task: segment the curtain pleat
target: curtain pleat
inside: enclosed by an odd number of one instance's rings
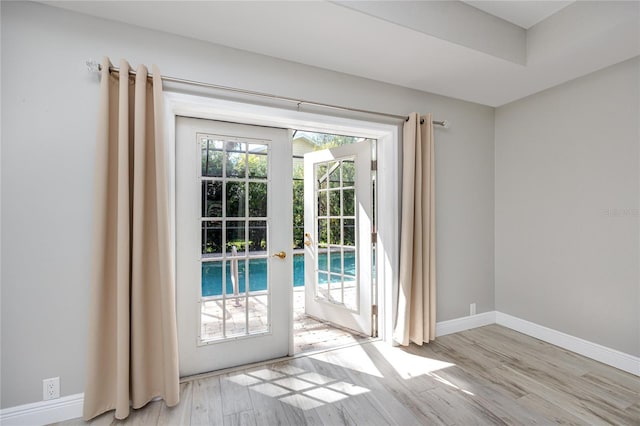
[[[436,272],[435,265],[435,200],[433,127],[431,113],[421,117],[416,113],[412,113],[404,125],[403,134],[403,165],[399,292],[397,310],[397,317],[393,337],[396,342],[405,346],[412,342],[420,345],[435,339]]]
[[[115,408],[115,418],[122,419],[129,415],[130,407],[139,408],[155,397],[162,397],[170,407],[179,403],[179,378],[174,286],[170,247],[168,193],[163,132],[163,107],[162,84],[159,71],[153,67],[153,82],[148,82],[146,66],[138,66],[135,82],[129,75],[129,63],[121,60],[119,76],[109,74],[110,61],[105,59],[102,66],[94,194],[94,238],[86,380],[83,417],[87,420]]]

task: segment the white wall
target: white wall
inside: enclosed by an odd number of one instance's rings
[[[493,170],[494,108],[482,106],[192,40],[80,15],[38,4],[2,2],[2,84],[2,265],[1,346],[2,408],[41,400],[41,380],[60,375],[63,396],[83,392],[90,248],[92,186],[98,87],[98,77],[85,71],[84,60],[109,56],[114,62],[124,57],[132,63],[157,63],[164,74],[347,106],[403,114],[413,111],[433,112],[436,119],[449,119],[453,124],[450,129],[436,129],[438,287],[438,322],[467,315],[470,302],[478,303],[478,313],[494,310],[494,225]]]
[[[495,117],[495,208],[496,310],[636,356],[640,355],[639,195],[640,91],[640,61],[638,57],[498,108]]]

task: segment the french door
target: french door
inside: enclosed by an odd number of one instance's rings
[[[176,121],[176,218],[177,304],[180,374],[184,376],[285,356],[289,350],[292,285],[292,174],[290,134],[288,130],[244,125],[200,119],[178,117]]]
[[[373,218],[371,172],[371,143],[367,141],[305,154],[304,162],[305,208],[305,307],[306,314],[372,336],[372,222]]]

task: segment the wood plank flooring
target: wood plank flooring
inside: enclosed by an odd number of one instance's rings
[[[127,424],[198,425],[461,425],[538,425],[559,424],[582,425],[640,425],[640,378],[576,354],[497,325],[491,325],[442,337],[428,345],[393,348],[381,342],[371,342],[187,382],[181,384],[181,404],[169,409],[162,402],[154,402],[139,410],[134,410],[126,422],[115,421],[111,412],[92,420],[91,425]],[[85,424],[80,419],[62,423],[63,426]]]

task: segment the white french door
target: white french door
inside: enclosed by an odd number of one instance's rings
[[[372,335],[372,244],[371,240],[373,213],[371,174],[371,143],[367,141],[305,154],[304,162],[305,184],[305,309],[307,314],[368,335]]]
[[[180,373],[184,376],[285,356],[289,350],[292,289],[292,183],[291,144],[288,130],[181,117],[176,118],[176,217],[177,303]]]

